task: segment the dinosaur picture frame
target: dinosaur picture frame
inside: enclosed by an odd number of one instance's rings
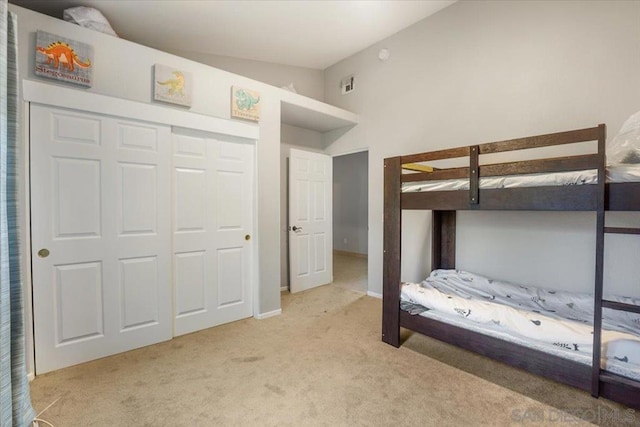
[[[87,87],[91,87],[93,82],[93,47],[88,44],[69,39],[40,30],[36,32],[35,61],[35,73],[36,75],[70,83]]]
[[[160,64],[154,64],[154,100],[169,103],[176,104],[188,107],[192,106],[193,79],[191,73]]]
[[[231,91],[231,117],[244,119],[252,121],[258,122],[260,118],[260,111],[261,107],[260,100],[260,93],[252,90],[237,86],[232,86]]]

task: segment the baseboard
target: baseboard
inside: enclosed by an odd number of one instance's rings
[[[333,250],[334,254],[342,255],[360,258],[366,259],[368,258],[368,254],[365,254],[352,252],[337,250]]]
[[[367,291],[367,295],[375,298],[382,299],[382,294],[370,291]]]
[[[35,374],[33,373],[28,373],[27,376],[29,382],[33,381],[35,378]]]
[[[287,286],[281,286],[281,292],[288,291],[289,289],[289,287]]]
[[[266,313],[261,313],[255,316],[254,317],[259,320],[261,320],[272,317],[276,316],[281,315],[282,311],[281,309],[277,309]]]

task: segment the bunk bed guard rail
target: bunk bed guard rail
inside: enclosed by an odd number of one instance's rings
[[[468,192],[465,196],[462,191],[435,191],[402,193],[401,199],[402,209],[493,209],[497,210],[514,209],[537,210],[597,210],[599,186],[588,185],[577,191],[571,200],[566,200],[567,193],[561,188],[547,188],[542,192],[529,188],[493,190],[480,191],[480,179],[486,177],[494,177],[575,171],[598,170],[598,183],[605,184],[605,124],[595,127],[468,146],[402,156],[395,158],[385,159],[385,170],[390,180],[389,185],[400,187],[403,183],[457,179],[469,179]],[[593,154],[565,156],[531,160],[514,161],[492,164],[480,164],[481,155],[513,152],[518,150],[531,149],[579,143],[597,140],[598,144],[597,152]],[[423,163],[433,161],[453,159],[467,158],[469,166],[444,168],[438,169]]]

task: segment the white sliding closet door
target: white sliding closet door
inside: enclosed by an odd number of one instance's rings
[[[37,374],[170,339],[172,335],[170,280],[171,276],[170,207],[170,127],[32,104],[30,113],[32,253],[36,365]]]
[[[173,246],[175,336],[252,316],[253,312],[252,297],[254,235],[254,144],[236,142],[227,137],[195,131],[174,129],[173,140],[174,165],[173,178]]]

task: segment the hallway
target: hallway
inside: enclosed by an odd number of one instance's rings
[[[332,283],[338,287],[364,293],[367,293],[367,257],[364,255],[351,254],[339,251],[334,251],[333,258],[333,267],[334,279]]]

